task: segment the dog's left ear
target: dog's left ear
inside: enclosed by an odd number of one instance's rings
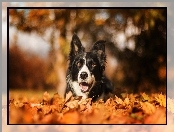
[[[104,65],[106,60],[105,49],[105,45],[106,41],[102,40],[96,42],[91,50],[93,53],[97,54],[98,57],[101,63],[103,63],[103,67]]]

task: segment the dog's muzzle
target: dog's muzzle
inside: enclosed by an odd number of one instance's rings
[[[83,82],[79,83],[79,85],[81,89],[82,93],[83,91],[84,93],[89,91],[92,85],[93,84],[89,84],[86,82]]]
[[[90,76],[89,74],[88,76],[88,73],[84,71],[80,73],[79,80],[79,84],[81,91],[81,92],[85,93],[89,91],[90,91],[91,87],[92,87],[94,82]]]

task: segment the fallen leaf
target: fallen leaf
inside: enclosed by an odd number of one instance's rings
[[[155,106],[148,102],[140,102],[141,105],[143,110],[146,114],[153,114],[154,113],[156,109]]]

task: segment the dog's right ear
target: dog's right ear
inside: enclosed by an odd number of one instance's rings
[[[82,52],[84,52],[85,48],[83,47],[79,38],[75,33],[72,38],[71,45],[70,56],[74,56]]]

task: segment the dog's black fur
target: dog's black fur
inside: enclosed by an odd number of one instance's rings
[[[88,98],[92,98],[92,101],[95,101],[101,98],[106,101],[106,95],[110,92],[112,91],[112,85],[110,81],[106,78],[104,74],[106,58],[105,51],[105,41],[101,40],[96,42],[93,46],[90,52],[85,52],[85,48],[82,45],[80,40],[76,34],[74,34],[72,38],[71,45],[71,49],[69,55],[69,66],[68,68],[66,82],[67,80],[67,86],[66,93],[70,91],[73,93],[73,96],[83,96],[81,97],[85,99]]]

